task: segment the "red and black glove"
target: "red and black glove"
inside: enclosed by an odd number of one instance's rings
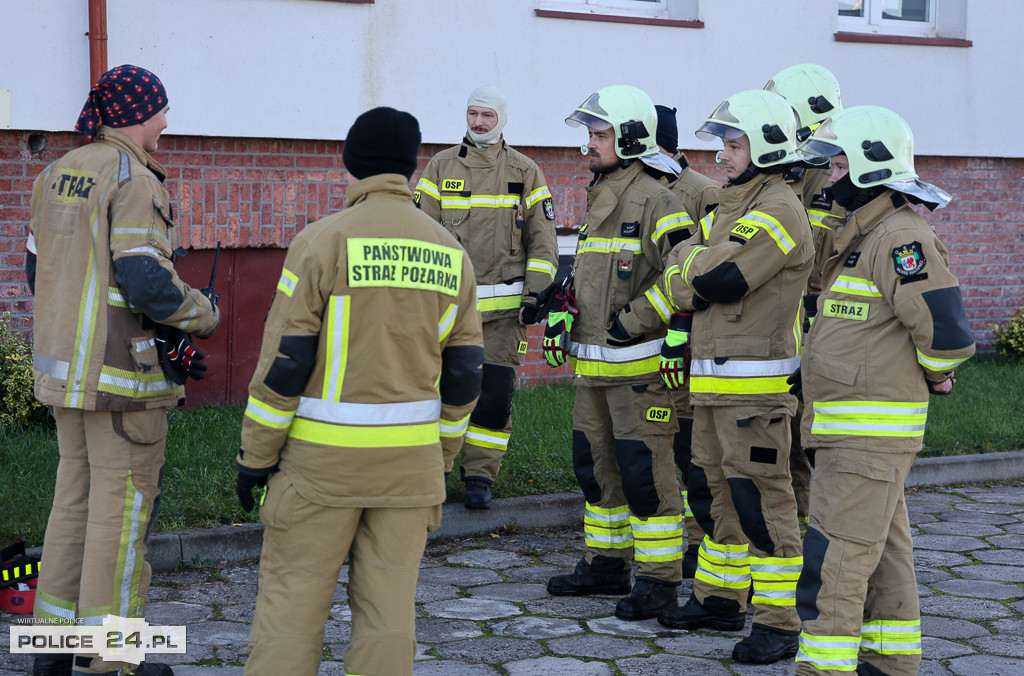
[[[164,325],[157,325],[155,341],[161,366],[168,378],[173,382],[179,385],[183,385],[189,377],[198,381],[204,378],[208,366],[201,361],[205,358],[205,353],[195,347],[189,335],[178,329]]]

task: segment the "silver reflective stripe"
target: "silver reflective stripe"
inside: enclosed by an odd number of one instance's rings
[[[125,254],[150,254],[159,258],[161,253],[153,247],[149,246],[142,246],[129,249],[123,252]]]
[[[121,187],[131,179],[130,160],[126,152],[122,150],[119,150],[120,160],[119,164],[118,183],[119,187]]]
[[[140,519],[143,507],[143,495],[133,488],[132,505],[130,517],[130,529],[128,541],[121,546],[126,548],[125,555],[125,563],[121,579],[121,595],[119,613],[120,617],[128,617],[130,613],[132,581],[134,577],[136,565],[138,565],[136,543],[139,537]]]
[[[441,407],[441,399],[387,404],[375,404],[340,402],[333,402],[307,397],[301,397],[296,413],[297,417],[339,424],[363,426],[372,425],[394,425],[439,422]]]
[[[615,348],[597,345],[574,343],[570,344],[570,355],[582,360],[612,363],[623,363],[647,358],[660,355],[663,339],[654,340],[627,347]]]
[[[482,299],[517,295],[522,295],[525,284],[521,281],[510,284],[482,285],[477,285],[477,300]]]
[[[155,337],[148,340],[137,344],[135,348],[136,351],[139,352],[145,351],[151,347],[155,346]]]
[[[716,364],[713,359],[696,359],[691,362],[691,376],[746,377],[763,377],[789,375],[795,371],[800,365],[800,357],[791,357],[793,358],[756,361],[728,359],[724,364]]]
[[[76,619],[76,610],[66,609],[50,603],[41,599],[36,593],[35,606],[44,612],[61,618],[72,620]]]
[[[166,391],[177,387],[174,383],[168,380],[164,379],[152,381],[143,381],[139,376],[142,374],[133,374],[130,372],[118,370],[122,373],[128,373],[131,377],[125,377],[114,374],[106,370],[109,367],[102,367],[99,379],[99,383],[128,390],[133,390],[143,393],[150,393]]]
[[[33,365],[35,369],[52,377],[63,380],[67,380],[70,366],[69,362],[55,359],[46,355],[38,353],[33,353]]]

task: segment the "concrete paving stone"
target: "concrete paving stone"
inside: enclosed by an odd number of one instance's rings
[[[911,511],[907,513],[912,527],[922,524],[939,522],[941,520],[932,514],[919,513]]]
[[[415,593],[415,603],[428,603],[443,600],[459,598],[460,593],[459,588],[454,585],[446,584],[418,584]]]
[[[923,659],[917,676],[953,676],[953,672],[952,672],[939,662],[927,659]]]
[[[610,597],[552,597],[524,603],[524,607],[529,614],[571,618],[588,619],[608,616],[614,613],[615,606],[619,597],[608,596]]]
[[[247,641],[240,644],[222,645],[214,646],[216,658],[219,660],[220,664],[225,666],[244,665],[248,659],[247,646]]]
[[[476,598],[500,600],[514,602],[519,602],[549,597],[545,585],[525,583],[510,583],[506,582],[473,587],[468,590],[471,597]]]
[[[661,654],[642,658],[629,658],[616,661],[616,665],[624,676],[729,676],[730,672],[727,668],[718,662],[704,659],[685,657],[674,655]],[[792,673],[792,665],[789,672]]]
[[[641,638],[647,638],[666,635],[672,631],[657,623],[656,618],[638,621],[627,621],[614,616],[594,619],[586,622],[587,629],[596,633]]]
[[[964,522],[943,521],[934,523],[924,524],[920,524],[920,531],[927,534],[946,535],[958,535],[978,537],[983,537],[1000,534],[1004,533],[1003,529],[987,524]]]
[[[246,564],[228,567],[224,568],[221,572],[222,576],[229,582],[244,584],[256,584],[258,580],[259,569],[257,561],[253,561]]]
[[[1024,636],[1024,618],[1017,617],[999,620],[991,623],[992,628],[995,634],[1008,634],[1018,636]]]
[[[324,645],[325,647],[324,658],[325,662],[329,658],[335,661],[342,661],[344,655],[348,648],[348,642],[338,643],[330,643],[325,641]]]
[[[924,535],[919,537],[915,537],[913,542],[915,549],[936,550],[948,552],[967,552],[978,549],[988,548],[988,543],[977,538],[965,536],[947,535]]]
[[[744,632],[738,632],[719,635],[715,635],[701,631],[673,631],[674,636],[655,639],[655,645],[666,652],[681,655],[719,660],[731,658],[732,649],[744,636]]]
[[[537,556],[548,553],[562,551],[565,546],[565,539],[554,535],[530,534],[515,534],[517,535],[494,539],[488,543],[488,548],[515,552],[527,556],[533,555]],[[536,553],[531,555],[531,551]]]
[[[972,500],[980,502],[990,502],[1013,503],[1024,505],[1024,486],[1007,486],[1003,487],[988,488],[986,487],[974,487],[961,491],[965,494],[970,496]]]
[[[546,643],[548,650],[557,655],[563,655],[604,659],[617,659],[632,656],[646,655],[651,653],[651,648],[646,642],[636,639],[631,639],[601,635],[583,635],[549,640]]]
[[[951,672],[959,676],[1015,676],[1024,673],[1024,660],[985,655],[976,655],[951,659],[948,665]]]
[[[964,511],[1011,515],[1018,514],[1024,511],[1024,507],[1018,504],[1009,504],[1001,502],[992,503],[978,502],[967,502],[961,504],[955,505],[955,508]]]
[[[332,604],[348,603],[348,594],[347,589],[344,585],[340,584],[336,586],[336,587],[331,599]]]
[[[949,512],[941,514],[941,520],[945,522],[954,523],[970,523],[985,524],[1005,526],[1020,523],[1015,515],[998,514],[994,514],[982,512],[971,512],[959,510],[954,510]]]
[[[500,676],[498,671],[494,666],[479,664],[466,664],[460,661],[448,660],[438,660],[427,662],[415,662],[413,668],[413,676]]]
[[[207,620],[212,616],[213,612],[209,605],[192,604],[175,601],[168,601],[164,602],[147,602],[145,616],[147,621],[153,625],[186,625]]]
[[[971,559],[964,555],[959,553],[940,550],[928,550],[915,548],[913,556],[915,567],[921,566],[948,567],[958,565],[965,565],[971,563]]]
[[[548,565],[540,564],[506,569],[503,573],[505,579],[511,582],[523,582],[545,584],[552,576],[564,573],[564,569],[559,567]]]
[[[173,670],[175,676],[243,676],[244,670],[244,666],[208,666],[185,665],[181,666],[175,666]]]
[[[960,496],[952,493],[937,491],[929,491],[911,490],[905,492],[905,498],[908,508],[919,503],[934,503],[949,504],[954,501],[964,499]]]
[[[507,663],[503,666],[509,676],[549,676],[554,673],[560,676],[610,676],[614,673],[609,665],[599,662],[587,662],[577,659],[546,656],[541,658],[523,660]]]
[[[738,676],[793,676],[795,662],[792,660],[782,660],[770,665],[744,664],[736,662],[729,662],[730,671]]]
[[[539,556],[540,562],[561,568],[560,573],[571,573],[574,569],[577,562],[581,560],[583,556],[583,546],[568,551],[554,552]]]
[[[251,603],[237,604],[224,606],[221,610],[221,614],[226,621],[251,623],[253,619],[256,602]]]
[[[190,644],[194,643],[208,645],[229,645],[240,644],[244,645],[248,642],[249,632],[249,625],[239,623],[220,621],[210,621],[189,625],[187,631],[187,639]]]
[[[216,659],[215,647],[211,645],[204,645],[194,644],[186,640],[186,653],[168,653],[147,655],[151,661],[163,663],[174,666],[180,664],[195,664],[203,661]],[[176,666],[174,671],[177,672]]]
[[[151,588],[158,585],[175,589],[182,588],[193,584],[209,582],[209,573],[202,569],[187,568],[183,570],[163,571],[154,571],[151,581]]]
[[[342,603],[340,604],[333,604],[330,611],[329,616],[331,619],[350,622],[351,620],[351,607],[346,603]]]
[[[501,570],[517,566],[526,566],[532,562],[532,558],[511,552],[492,549],[478,549],[474,550],[465,550],[448,556],[447,561],[454,565],[485,568],[491,570]]]
[[[994,549],[988,549],[986,550],[978,550],[971,553],[972,556],[981,562],[998,565],[1024,566],[1024,551],[1013,549],[1004,550]]]
[[[1024,523],[1005,524],[1004,529],[1008,532],[1018,534],[1024,534]]]
[[[584,630],[578,621],[569,619],[525,616],[518,618],[489,623],[488,627],[489,633],[501,636],[508,636],[540,640],[563,637],[582,633]]]
[[[466,620],[431,618],[422,618],[416,620],[416,637],[419,642],[431,644],[447,641],[458,640],[482,636],[484,632],[476,622]]]
[[[922,654],[929,658],[938,660],[975,654],[975,650],[960,643],[940,638],[935,638],[929,635],[922,637]]]
[[[351,637],[351,622],[330,619],[326,621],[323,642],[328,643],[347,643]]]
[[[544,649],[539,643],[531,640],[503,637],[483,637],[474,639],[438,644],[435,648],[439,656],[444,659],[456,659],[469,662],[492,664],[503,664],[507,662],[534,657],[538,657],[546,653]]]
[[[346,672],[342,660],[326,660],[326,659],[321,662],[318,672],[318,676],[345,676]]]
[[[951,569],[953,573],[962,578],[974,580],[982,580],[1019,583],[1024,581],[1024,568],[1015,566],[999,565],[976,564],[965,566],[958,566]]]
[[[1024,637],[1019,635],[1001,634],[1001,635],[976,638],[969,641],[971,645],[977,648],[978,652],[1016,658],[1024,658]]]
[[[983,626],[974,622],[953,617],[946,617],[934,615],[923,615],[921,618],[922,634],[927,637],[935,637],[942,639],[958,640],[991,635],[990,631]]]
[[[430,616],[457,619],[486,620],[520,615],[524,612],[514,604],[504,601],[468,598],[453,599],[425,604],[422,609]]]
[[[469,586],[501,582],[501,576],[494,571],[477,568],[472,568],[460,566],[444,566],[427,569],[421,569],[418,580],[420,584],[438,583],[462,586]]]
[[[238,584],[223,582],[207,582],[199,584],[192,585],[173,594],[173,599],[180,602],[198,604],[208,604],[214,600],[226,605],[230,604],[254,602],[257,596],[257,584]]]
[[[933,615],[970,620],[990,620],[1008,617],[1014,613],[1002,604],[995,601],[944,595],[938,595],[921,600],[921,614],[926,615]]]
[[[939,581],[949,579],[953,576],[951,573],[941,569],[925,567],[916,567],[915,572],[917,583],[927,585]]]
[[[1021,588],[1013,584],[978,580],[946,580],[929,585],[935,590],[949,594],[976,599],[1014,600],[1020,598],[1022,593]]]
[[[1024,549],[1024,534],[1008,534],[989,537],[986,539],[994,546],[1003,549]]]
[[[922,585],[918,585],[918,590],[919,598],[923,598],[934,595],[936,593],[926,586]]]
[[[1021,601],[1018,601],[1011,604],[1010,603],[1010,607],[1020,613],[1024,614],[1024,600]]]

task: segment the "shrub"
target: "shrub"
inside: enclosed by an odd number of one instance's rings
[[[21,339],[14,330],[11,312],[5,312],[0,318],[0,427],[39,424],[47,419],[47,407],[35,399],[33,390],[34,380],[33,376],[31,344]]]
[[[1015,315],[1002,325],[991,325],[995,339],[994,345],[998,353],[1024,361],[1024,317],[1022,313],[1023,308],[1019,308]]]

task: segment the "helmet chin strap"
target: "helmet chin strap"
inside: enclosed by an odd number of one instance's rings
[[[751,162],[745,170],[740,175],[733,179],[729,179],[726,185],[736,186],[737,185],[742,185],[750,181],[760,172],[760,168]]]

